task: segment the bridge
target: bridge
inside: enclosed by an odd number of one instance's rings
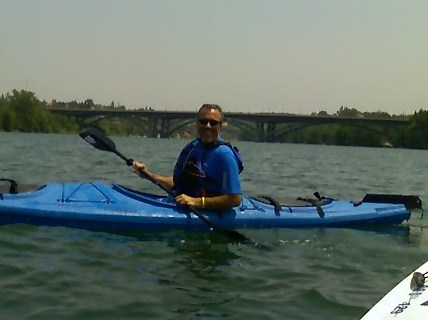
[[[256,132],[256,140],[260,142],[275,142],[288,133],[305,127],[326,124],[343,124],[362,128],[368,130],[380,132],[372,127],[389,128],[404,125],[408,123],[409,119],[378,119],[356,118],[332,116],[322,116],[300,115],[281,113],[257,113],[225,112],[224,115],[228,126],[235,126],[242,130],[246,130],[250,132]],[[132,117],[147,120],[149,125],[149,136],[168,138],[173,133],[195,121],[196,111],[173,111],[139,110],[99,109],[91,109],[49,108],[50,113],[76,117],[80,121],[91,118],[108,117]],[[291,124],[286,128],[278,128],[280,124]]]

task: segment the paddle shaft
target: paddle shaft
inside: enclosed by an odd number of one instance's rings
[[[112,152],[113,152],[126,162],[126,163],[128,166],[132,166],[133,162],[133,159],[125,157],[125,156],[116,149],[113,149]]]

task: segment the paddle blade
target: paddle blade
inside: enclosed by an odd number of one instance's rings
[[[267,246],[260,243],[258,243],[250,239],[237,231],[228,229],[222,229],[218,230],[217,228],[216,232],[217,231],[224,236],[236,242],[247,245],[250,245],[254,247],[268,251],[272,250],[271,249],[271,248]]]
[[[94,127],[90,127],[81,131],[79,134],[80,137],[93,146],[99,150],[113,152],[121,158],[130,166],[132,165],[133,161],[132,159],[126,157],[117,150],[115,144],[111,139],[107,137],[103,131],[99,129]]]
[[[234,230],[231,230],[223,229],[221,233],[225,236],[234,241],[243,244],[253,246],[253,247],[267,251],[270,251],[271,249],[269,246],[256,242],[253,240]]]
[[[80,137],[90,144],[96,148],[100,150],[106,151],[110,151],[114,152],[116,149],[114,142],[105,135],[104,132],[97,128],[91,127],[81,131],[79,134]]]
[[[238,242],[246,242],[250,240],[242,234],[234,230],[222,229],[220,229],[220,233],[229,238]]]

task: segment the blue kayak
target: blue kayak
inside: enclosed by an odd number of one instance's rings
[[[139,192],[120,185],[101,182],[69,182],[47,184],[33,191],[20,193],[11,191],[0,194],[0,224],[27,223],[37,225],[50,225],[72,227],[96,230],[146,230],[197,229],[206,230],[210,227],[187,208],[174,203],[170,197]],[[244,196],[240,206],[223,212],[200,210],[211,222],[221,228],[270,228],[371,226],[377,224],[398,224],[410,218],[410,205],[421,206],[421,202],[418,196],[386,195],[366,195],[363,200],[358,202],[338,200],[318,196],[314,199],[301,199],[299,204],[288,204],[280,203],[269,197],[260,198]]]

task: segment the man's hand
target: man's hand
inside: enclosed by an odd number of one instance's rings
[[[147,168],[145,164],[137,161],[133,161],[132,166],[132,168],[133,172],[140,176],[144,178],[145,177],[141,175],[141,172],[145,171],[147,174]]]
[[[179,204],[185,206],[190,206],[200,208],[201,206],[201,198],[195,198],[188,196],[184,194],[179,194],[181,195],[176,196],[175,201]]]

